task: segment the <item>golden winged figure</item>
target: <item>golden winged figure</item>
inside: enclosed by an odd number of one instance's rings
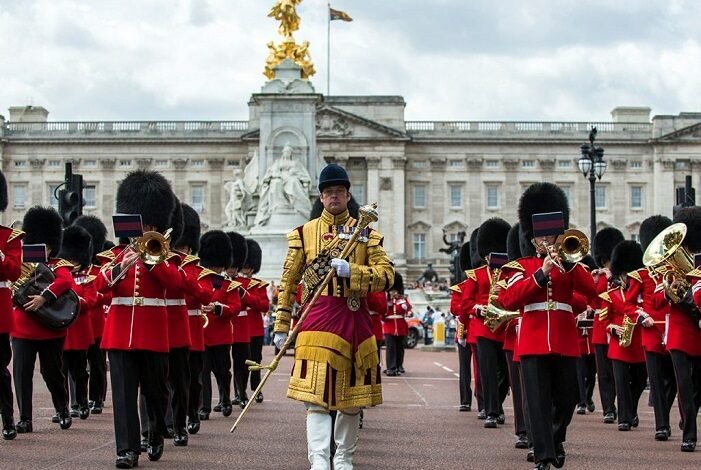
[[[298,30],[301,20],[296,11],[296,7],[300,4],[302,0],[278,0],[275,6],[273,6],[267,16],[271,17],[281,22],[278,30],[280,34],[287,38],[291,36],[293,32]]]

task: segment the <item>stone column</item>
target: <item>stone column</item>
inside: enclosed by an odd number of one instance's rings
[[[32,205],[39,204],[43,206],[47,206],[48,200],[44,198],[43,191],[46,186],[43,175],[43,169],[46,159],[34,158],[30,158],[29,162],[31,169],[29,196]]]
[[[428,258],[439,259],[439,254],[438,249],[443,246],[441,230],[446,220],[446,208],[449,203],[446,196],[448,189],[445,179],[445,173],[447,162],[445,157],[430,157],[431,190],[428,195],[428,201],[432,230],[428,235],[427,244],[430,243],[427,247],[426,253]]]
[[[389,193],[391,196],[384,199],[391,201],[391,206],[381,210],[380,217],[385,217],[389,226],[385,234],[386,248],[393,256],[396,264],[401,265],[406,265],[406,243],[405,239],[406,231],[406,204],[405,200],[406,188],[406,177],[405,173],[406,163],[406,157],[404,155],[392,157],[392,174],[391,187]],[[387,227],[387,223],[383,226]]]
[[[174,170],[173,185],[173,190],[175,194],[184,199],[186,198],[187,192],[186,167],[188,162],[188,158],[174,158],[172,162]],[[186,199],[184,202],[189,203]]]
[[[520,161],[518,158],[507,158],[502,160],[504,166],[505,180],[503,191],[503,203],[501,208],[501,212],[507,221],[512,221],[517,220],[517,214],[518,202],[520,198],[521,190],[520,185],[517,179],[517,171]],[[550,181],[544,178],[543,178],[543,181]]]
[[[117,185],[115,179],[114,170],[116,163],[116,158],[109,158],[105,157],[98,160],[101,168],[100,198],[97,215],[106,225],[110,236],[113,236],[113,228],[111,222],[111,217],[116,211],[116,199]]]
[[[468,176],[467,181],[468,200],[469,202],[467,215],[468,227],[467,239],[469,239],[472,231],[479,226],[482,221],[486,206],[485,189],[483,185],[481,176],[483,163],[483,158],[475,155],[467,155]]]
[[[656,153],[653,165],[653,170],[654,180],[653,184],[654,200],[654,214],[658,214],[665,215],[671,218],[674,202],[674,160],[658,153],[656,148],[655,153]]]
[[[225,162],[223,158],[209,159],[210,177],[207,185],[208,189],[207,208],[209,222],[211,227],[217,227],[221,228],[224,224],[222,198],[223,178],[223,174],[222,170]]]
[[[367,170],[366,189],[366,202],[367,204],[375,202],[379,202],[380,181],[379,176],[380,157],[376,156],[368,156],[366,159]]]

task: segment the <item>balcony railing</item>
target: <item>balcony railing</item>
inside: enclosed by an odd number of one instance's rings
[[[201,135],[213,134],[218,135],[235,135],[240,134],[248,130],[248,121],[92,121],[86,122],[73,121],[69,122],[11,122],[6,125],[9,136],[36,136],[59,137],[63,135],[70,136],[77,134],[101,136],[118,135],[128,135],[132,136],[137,134],[146,136],[163,134]]]
[[[416,135],[429,134],[439,135],[461,133],[505,135],[512,134],[520,135],[527,134],[551,135],[580,134],[588,133],[592,127],[596,127],[599,133],[640,133],[650,134],[652,130],[652,123],[587,122],[564,122],[510,121],[407,121],[405,124],[407,133]]]

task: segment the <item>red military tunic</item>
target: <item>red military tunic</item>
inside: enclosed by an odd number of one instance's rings
[[[177,266],[165,260],[151,268],[139,259],[113,287],[108,285],[120,270],[118,265],[110,269],[103,269],[95,282],[99,292],[111,292],[112,297],[106,320],[101,344],[101,348],[107,350],[140,350],[165,353],[169,351],[168,330],[168,314],[165,304],[165,292],[167,288],[179,288],[181,281]],[[113,247],[116,256],[125,246]]]
[[[472,319],[470,326],[470,334],[476,338],[483,337],[494,341],[503,342],[505,335],[503,326],[499,327],[494,333],[484,324],[484,317],[482,312],[486,309],[489,299],[490,290],[492,286],[492,279],[493,271],[486,265],[475,269],[466,271],[468,277],[464,285],[461,289],[463,293],[463,301],[460,321],[466,325],[468,314]]]
[[[542,269],[543,259],[536,256],[519,259],[506,264],[502,269],[507,272],[508,286],[499,296],[500,303],[507,310],[523,310],[518,340],[518,356],[559,354],[564,356],[579,357],[578,331],[576,325],[575,314],[571,305],[572,292],[578,291],[586,297],[593,297],[595,293],[594,283],[589,272],[579,264],[564,273],[555,267],[550,274],[550,282],[541,278],[542,286],[537,279],[543,276]]]
[[[412,308],[411,305],[405,297],[399,297],[397,299],[392,299],[390,308],[385,312],[383,327],[383,332],[385,335],[400,336],[406,336],[408,333],[408,325],[406,321],[407,316],[411,315]]]
[[[23,308],[14,306],[14,325],[11,336],[15,338],[34,340],[48,340],[62,338],[66,336],[66,329],[56,330],[50,329],[40,324],[27,312]],[[56,298],[75,286],[71,272],[72,266],[68,261],[57,258],[52,258],[46,263],[53,271],[55,275],[55,279],[53,283],[48,286],[46,290]]]
[[[72,273],[75,285],[73,288],[80,299],[80,312],[75,321],[71,324],[67,330],[63,349],[66,351],[87,351],[94,342],[94,334],[92,326],[92,316],[96,314],[102,315],[101,306],[97,306],[97,293],[94,282],[97,276],[87,274],[87,272]]]
[[[168,312],[168,340],[170,349],[189,348],[191,344],[191,338],[188,314],[188,309],[185,298],[186,294],[190,287],[185,272],[180,266],[185,255],[172,252],[168,255],[167,259],[172,265],[177,267],[177,271],[180,281],[177,287],[167,288],[165,295],[166,308]]]
[[[248,289],[252,287],[251,279],[241,276],[237,276],[234,281],[239,283],[238,291],[240,298],[240,307],[239,311],[235,313],[231,320],[232,326],[232,343],[250,343],[250,337],[248,317],[249,313],[249,308],[256,303],[256,297],[254,292],[249,293]]]
[[[246,305],[248,309],[247,322],[248,320],[248,330],[250,337],[262,337],[265,333],[263,321],[263,315],[270,309],[270,303],[267,294],[267,289],[268,283],[256,278],[251,278],[248,290],[248,295],[246,299]]]
[[[669,322],[666,347],[668,351],[677,350],[691,356],[701,356],[701,330],[698,325],[685,310],[673,303],[670,306]],[[700,305],[701,295],[699,292],[700,287],[698,282],[701,277],[698,268],[689,273],[689,279],[692,285],[692,292],[696,306]]]
[[[220,287],[216,288],[211,284],[214,277],[209,276],[200,280],[203,285],[208,286],[212,293],[212,297],[211,301],[221,305],[221,315],[218,316],[213,313],[207,313],[209,321],[208,327],[204,329],[204,336],[205,346],[211,347],[225,345],[229,345],[233,342],[232,325],[231,319],[241,311],[241,301],[238,290],[241,285],[237,281],[225,280]]]
[[[368,309],[372,320],[374,336],[378,342],[383,340],[382,316],[386,315],[388,305],[386,292],[382,291],[378,292],[374,292],[368,293],[367,297]]]
[[[636,308],[636,304],[627,301],[628,292],[619,287],[611,289],[600,296],[604,300],[606,312],[604,321],[609,329],[612,325],[623,326],[624,317],[628,316],[631,321],[636,321],[637,317]],[[644,352],[642,346],[642,339],[641,326],[635,326],[630,346],[626,347],[620,346],[618,338],[614,337],[613,334],[609,344],[608,359],[617,360],[631,364],[641,363],[645,362]]]
[[[629,280],[629,291],[626,296],[631,302],[635,301],[656,323],[651,327],[640,327],[642,338],[642,345],[645,351],[661,354],[667,354],[664,343],[665,327],[666,318],[670,309],[669,304],[665,297],[663,288],[661,275],[646,268],[642,268],[628,274]],[[637,322],[638,315],[631,319]]]
[[[0,334],[7,334],[12,332],[13,328],[13,309],[11,288],[13,283],[18,280],[21,275],[21,241],[24,236],[24,232],[0,225],[0,251],[4,255],[4,259],[0,255]]]
[[[591,328],[579,327],[579,348],[581,356],[584,356],[594,354],[594,350],[592,342]],[[590,303],[588,299],[580,293],[574,292],[572,298],[572,305],[575,315],[578,315],[586,311],[589,304]]]
[[[190,351],[200,352],[204,351],[205,346],[204,339],[204,320],[202,314],[202,306],[210,303],[213,293],[211,285],[211,279],[216,273],[199,265],[199,258],[192,255],[187,255],[183,261],[181,266],[186,274],[186,281],[187,285],[185,298],[187,306],[190,336]],[[210,281],[206,280],[210,277]]]
[[[596,289],[596,297],[591,300],[592,304],[592,308],[594,308],[596,312],[595,314],[592,332],[592,343],[595,345],[609,345],[609,335],[606,329],[606,326],[601,317],[601,309],[606,306],[601,304],[605,302],[597,296],[604,293],[608,290],[608,281],[605,275],[601,274],[595,285]]]

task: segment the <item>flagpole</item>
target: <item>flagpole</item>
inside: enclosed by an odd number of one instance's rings
[[[330,96],[330,26],[331,22],[330,13],[330,2],[327,5],[327,97]]]

